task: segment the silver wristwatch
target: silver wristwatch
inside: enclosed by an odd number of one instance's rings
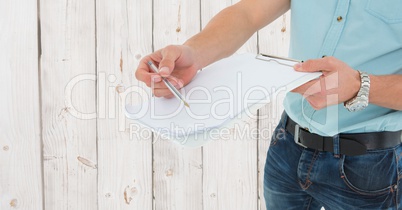
[[[370,79],[370,78],[367,73],[359,71],[361,80],[361,85],[357,95],[353,98],[349,100],[344,103],[345,108],[349,111],[352,112],[360,111],[364,109],[368,106],[369,102]]]

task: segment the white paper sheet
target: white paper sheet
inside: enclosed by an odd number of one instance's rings
[[[176,98],[169,99],[161,98],[149,97],[147,102],[136,106],[126,105],[126,116],[150,128],[155,132],[170,139],[177,139],[188,138],[192,135],[210,131],[212,129],[227,126],[230,121],[237,118],[243,118],[248,117],[251,108],[256,109],[268,103],[272,95],[279,91],[283,91],[287,92],[297,87],[306,82],[319,77],[322,73],[303,73],[294,71],[292,66],[296,63],[295,62],[276,59],[263,60],[257,59],[255,54],[246,53],[223,59],[207,67],[202,71],[197,74],[193,81],[180,91],[190,105],[190,108],[185,107],[183,103]],[[202,142],[192,142],[187,139],[186,145],[191,146],[200,145]]]

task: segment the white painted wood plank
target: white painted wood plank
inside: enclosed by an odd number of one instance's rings
[[[271,96],[271,102],[259,110],[259,118],[258,122],[259,126],[258,157],[258,196],[259,200],[258,205],[260,210],[266,210],[263,193],[263,186],[264,170],[267,151],[271,140],[271,136],[280,119],[280,117],[283,111],[283,101],[285,94],[283,90],[278,90],[276,95]],[[261,53],[282,56],[287,56],[288,52],[290,37],[290,12],[288,12],[269,25],[259,31],[259,48]]]
[[[258,42],[260,53],[269,54],[280,56],[284,56],[287,57],[288,55],[290,40],[290,12],[288,12],[278,18],[270,24],[259,31]]]
[[[237,121],[235,127],[228,128],[216,136],[217,140],[208,143],[204,148],[203,158],[204,174],[203,178],[204,188],[204,209],[233,209],[237,210],[248,209],[257,209],[257,158],[256,149],[258,132],[257,131],[257,124],[255,118],[242,121]]]
[[[235,126],[228,128],[219,135],[215,135],[216,140],[207,144],[203,150],[203,162],[204,170],[203,174],[204,209],[210,210],[214,209],[218,210],[223,209],[241,210],[248,209],[257,209],[257,122],[256,117],[254,119],[250,118],[243,120],[236,120]],[[202,1],[202,23],[205,24],[219,11],[235,2],[229,1],[222,1],[218,5],[216,1],[210,0]],[[238,53],[247,52],[257,53],[257,37],[255,33],[238,51]],[[229,135],[224,134],[229,131]]]
[[[112,209],[129,209],[148,210],[152,209],[152,134],[150,130],[146,130],[133,122],[126,121],[121,105],[129,102],[129,86],[145,88],[135,80],[134,73],[141,57],[152,52],[152,1],[147,0],[129,1],[124,0],[114,1],[99,0],[97,4],[97,60],[98,82],[98,193],[99,209],[107,210]],[[127,96],[127,101],[122,100]]]
[[[41,152],[39,90],[38,63],[37,2],[28,0],[18,1],[7,0],[1,2],[0,13],[2,16],[0,19],[0,29],[2,32],[0,35],[0,94],[2,98],[0,102],[0,164],[1,168],[0,177],[0,209],[42,209],[43,205],[43,196],[41,166]]]
[[[66,209],[97,209],[97,176],[96,133],[96,107],[95,54],[95,0],[64,0],[60,1],[46,0],[40,0],[42,46],[41,69],[42,102],[44,178],[45,190],[45,208],[61,210]]]
[[[202,166],[201,149],[182,149],[172,142],[155,138],[154,151],[154,204],[156,210],[202,210]],[[154,0],[154,45],[156,50],[170,44],[181,44],[191,36],[198,32],[200,28],[200,0]]]

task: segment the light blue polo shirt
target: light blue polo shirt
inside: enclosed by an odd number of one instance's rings
[[[301,60],[320,58],[324,55],[333,56],[345,62],[353,68],[376,75],[397,74],[402,74],[402,0],[332,0],[328,1],[310,0],[291,0],[291,32],[290,57]],[[318,111],[314,110],[300,94],[288,93],[284,102],[285,109],[290,118],[314,133],[327,136],[332,136],[338,133],[352,133],[402,130],[402,112],[370,104],[365,110],[353,113],[346,110],[341,103]],[[390,85],[389,89],[394,88]]]

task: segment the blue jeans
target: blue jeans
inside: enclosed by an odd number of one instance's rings
[[[329,152],[322,152],[310,149],[306,149],[294,143],[294,136],[285,130],[287,117],[285,113],[273,134],[272,140],[267,155],[264,178],[264,196],[268,210],[282,210],[293,209],[297,210],[308,209],[319,209],[323,207],[327,210],[381,209],[402,209],[401,201],[402,195],[402,185],[400,180],[402,176],[402,148],[401,144],[393,148],[368,151],[366,155],[356,156],[335,155]]]

